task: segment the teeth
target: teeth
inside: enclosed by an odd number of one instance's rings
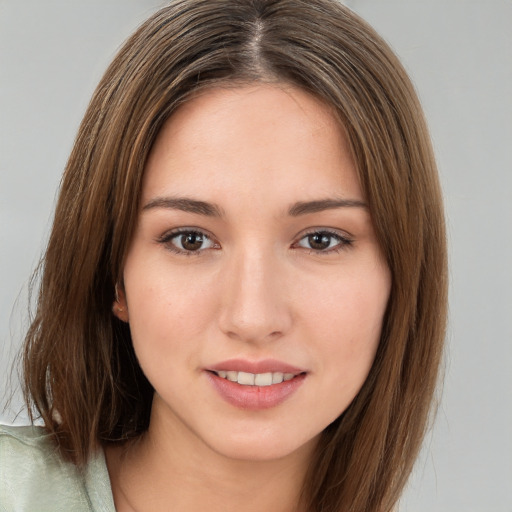
[[[272,373],[266,373],[262,374],[256,374],[254,380],[254,384],[258,386],[268,386],[272,384]]]
[[[283,380],[284,374],[281,372],[274,372],[276,373],[272,373],[272,384],[281,383]]]
[[[216,373],[219,377],[224,378],[232,382],[236,382],[241,385],[258,386],[269,386],[273,384],[278,384],[284,381],[288,381],[294,378],[296,375],[292,373],[272,372],[258,374],[254,374],[246,372],[226,371],[217,371]]]
[[[233,382],[237,382],[238,378],[238,372],[234,371],[228,371],[227,370],[226,375],[227,380],[229,380]]]
[[[238,372],[238,383],[244,385],[249,385],[253,386],[255,383],[255,375],[250,373],[242,372]]]

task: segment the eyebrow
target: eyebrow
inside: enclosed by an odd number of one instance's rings
[[[348,208],[362,208],[367,209],[368,207],[366,203],[360,200],[354,199],[324,199],[320,200],[316,200],[307,202],[298,202],[291,206],[288,212],[289,215],[294,217],[323,211],[333,209],[350,207]]]
[[[222,215],[221,209],[216,205],[208,202],[182,197],[158,197],[149,201],[143,208],[144,211],[156,208],[174,209],[205,216],[216,217],[221,217]]]
[[[180,210],[182,211],[210,217],[222,217],[222,211],[220,207],[215,204],[185,197],[156,197],[143,206],[143,211],[159,208]],[[332,209],[345,208],[368,208],[366,203],[360,200],[354,199],[329,199],[296,202],[288,209],[288,215],[295,217]]]

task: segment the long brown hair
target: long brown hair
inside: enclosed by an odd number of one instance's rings
[[[369,205],[375,229],[392,276],[392,288],[376,358],[366,382],[348,409],[324,431],[303,488],[303,501],[308,512],[387,512],[395,505],[413,465],[425,431],[439,367],[446,321],[446,250],[441,195],[429,137],[415,91],[397,58],[372,28],[335,0],[177,0],[151,17],[126,42],[103,77],[86,112],[64,174],[50,239],[40,268],[41,280],[37,309],[24,347],[25,397],[30,409],[38,412],[64,457],[82,467],[97,444],[134,438],[147,429],[153,391],[136,361],[128,328],[111,313],[116,284],[122,276],[123,261],[137,220],[142,178],[147,157],[160,128],[177,107],[200,88],[257,81],[290,83],[307,91],[333,107],[348,134],[363,190]]]

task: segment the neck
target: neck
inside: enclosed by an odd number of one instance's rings
[[[106,448],[107,460],[117,512],[159,512],[171,509],[184,511],[205,510],[212,512],[260,512],[267,509],[276,512],[297,512],[300,508],[300,491],[314,446],[312,442],[285,457],[274,460],[267,460],[263,457],[258,460],[243,460],[230,457],[216,452],[191,433],[176,426],[163,423],[152,417],[149,430],[137,441],[126,446]]]

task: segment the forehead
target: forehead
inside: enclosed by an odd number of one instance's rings
[[[297,88],[286,85],[255,84],[248,86],[210,89],[202,92],[179,108],[164,125],[150,154],[145,172],[143,191],[143,200],[158,194],[190,194],[190,186],[199,194],[223,193],[241,195],[250,191],[254,197],[259,192],[268,193],[270,188],[279,191],[284,198],[287,192],[302,193],[306,201],[308,194],[324,196],[339,195],[361,196],[354,163],[344,129],[328,106],[313,96]]]

